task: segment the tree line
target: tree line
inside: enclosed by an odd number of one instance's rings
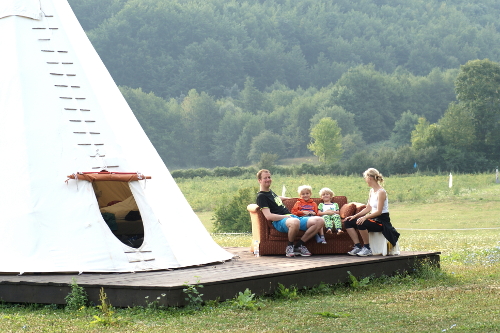
[[[262,161],[263,157],[287,158],[311,155],[314,128],[328,117],[338,125],[342,156],[339,162],[348,167],[353,159],[368,156],[375,160],[382,156],[406,165],[393,168],[393,172],[411,171],[415,164],[447,168],[463,165],[463,158],[474,158],[468,168],[484,168],[495,160],[495,126],[487,129],[487,136],[474,127],[474,145],[457,144],[453,136],[443,129],[459,123],[466,104],[456,92],[460,65],[477,58],[499,61],[499,35],[495,26],[500,6],[492,0],[446,1],[429,0],[403,1],[366,0],[358,1],[290,0],[243,1],[229,0],[69,0],[71,5],[95,47],[151,140],[169,168],[216,167],[243,166]],[[437,153],[443,160],[433,157]]]
[[[121,0],[69,0],[85,31],[118,85],[138,88],[166,99],[186,95],[192,88],[216,98],[227,97],[235,84],[241,90],[247,77],[252,77],[256,88],[261,91],[278,81],[292,89],[313,87],[320,88],[336,82],[348,69],[361,65],[373,64],[376,71],[391,73],[401,68],[414,75],[426,76],[435,68],[454,69],[470,60],[487,58],[493,61],[500,61],[500,36],[496,27],[500,11],[500,6],[496,0],[416,0],[412,1],[396,0],[335,0]]]
[[[252,78],[247,80],[242,90],[233,91],[233,97],[216,99],[204,92],[191,91],[183,98],[166,100],[138,89],[122,87],[121,90],[138,119],[168,167],[172,168],[230,166],[243,166],[261,161],[262,153],[272,154],[281,159],[311,155],[309,148],[311,131],[324,117],[334,119],[340,128],[343,159],[347,159],[357,152],[365,149],[367,144],[383,142],[394,148],[410,144],[411,132],[421,117],[436,121],[441,118],[450,102],[455,101],[454,82],[457,70],[440,71],[436,70],[424,77],[403,73],[389,75],[378,72],[371,66],[360,66],[350,70],[336,83],[320,89],[313,88],[292,90],[281,84],[275,84],[272,89],[262,92],[255,88]]]

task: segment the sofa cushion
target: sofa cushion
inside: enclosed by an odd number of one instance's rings
[[[352,203],[356,206],[356,212],[354,213],[358,213],[361,212],[365,207],[366,209],[366,204],[355,202]]]
[[[343,219],[349,216],[351,216],[355,214],[356,212],[356,205],[353,203],[349,203],[344,205],[340,208],[340,217]]]

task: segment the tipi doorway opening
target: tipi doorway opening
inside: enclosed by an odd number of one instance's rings
[[[115,236],[123,243],[134,248],[138,248],[142,245],[144,238],[144,227],[139,208],[133,195],[128,182],[118,181],[94,181],[92,184],[99,206],[100,211],[105,221],[108,225]]]

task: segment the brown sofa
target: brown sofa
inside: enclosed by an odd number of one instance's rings
[[[281,233],[274,228],[271,222],[266,220],[258,205],[251,204],[246,207],[251,216],[252,228],[252,240],[251,251],[254,252],[254,245],[258,240],[259,244],[259,255],[284,255],[286,247],[288,243],[288,237],[286,233]],[[335,233],[329,234],[325,234],[327,244],[321,244],[316,242],[315,237],[306,242],[306,246],[312,254],[344,254],[351,250],[353,245],[352,241],[344,229],[344,233],[339,235]],[[358,203],[347,203],[347,198],[344,196],[335,196],[332,201],[339,205],[342,220],[346,217],[354,214],[362,210],[366,206]],[[297,200],[297,197],[283,200],[284,205],[291,211],[292,208]],[[312,198],[317,204],[321,203],[321,198]],[[301,230],[296,239],[297,240],[305,233]]]

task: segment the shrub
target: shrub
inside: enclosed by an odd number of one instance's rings
[[[223,167],[217,167],[213,169],[213,175],[217,177],[238,177],[242,175],[247,172],[248,172],[248,168],[244,168],[235,166],[237,167],[229,167],[231,168]]]
[[[171,171],[172,177],[178,179],[182,178],[185,179],[192,179],[198,177],[202,178],[203,177],[215,176],[216,177],[243,177],[249,174],[252,177],[254,177],[258,170],[254,167],[237,167],[217,167],[212,170],[204,168],[194,169],[182,169]]]
[[[187,308],[195,310],[200,310],[203,304],[203,301],[202,296],[203,296],[198,289],[203,288],[204,286],[200,284],[200,280],[197,280],[196,284],[192,285],[187,282],[184,282],[183,287],[184,285],[183,291],[187,296],[185,299],[187,303]]]
[[[86,306],[88,302],[88,297],[83,287],[79,286],[75,278],[72,278],[72,281],[70,285],[71,289],[70,293],[65,297],[66,305],[67,310],[78,310]]]
[[[237,194],[226,204],[224,204],[216,208],[214,214],[214,232],[251,232],[251,223],[249,214],[246,208],[248,204],[255,202],[256,194],[258,191],[258,187],[250,187],[239,189]]]
[[[231,302],[234,307],[238,309],[251,310],[258,310],[260,309],[260,305],[256,299],[255,298],[255,294],[251,292],[251,290],[247,288],[246,288],[244,292],[239,292],[237,296]]]
[[[230,168],[224,167],[217,167],[213,169],[213,173],[215,177],[228,177],[229,175],[228,169]]]
[[[171,174],[173,178],[181,178],[190,179],[194,178],[199,177],[213,176],[214,172],[212,170],[205,168],[199,168],[197,169],[184,169],[171,171]]]
[[[364,277],[363,279],[359,280],[353,275],[352,275],[350,271],[347,271],[348,274],[350,279],[350,286],[354,289],[364,288],[368,286],[370,281],[370,277]]]
[[[234,167],[228,168],[228,177],[235,177],[240,176],[247,172],[248,169],[247,169],[240,167],[236,166]]]
[[[273,167],[269,169],[273,175],[277,175],[278,174],[283,176],[290,175],[294,175],[293,170],[294,170],[294,166],[290,167],[274,165]]]
[[[275,289],[274,297],[277,299],[295,300],[298,299],[298,291],[296,287],[295,286],[291,286],[290,288],[285,287],[283,284],[279,283],[278,282],[278,286],[276,290]]]
[[[193,176],[192,178],[198,177],[213,176],[213,172],[209,169],[205,168],[197,168],[199,169],[194,169]]]

